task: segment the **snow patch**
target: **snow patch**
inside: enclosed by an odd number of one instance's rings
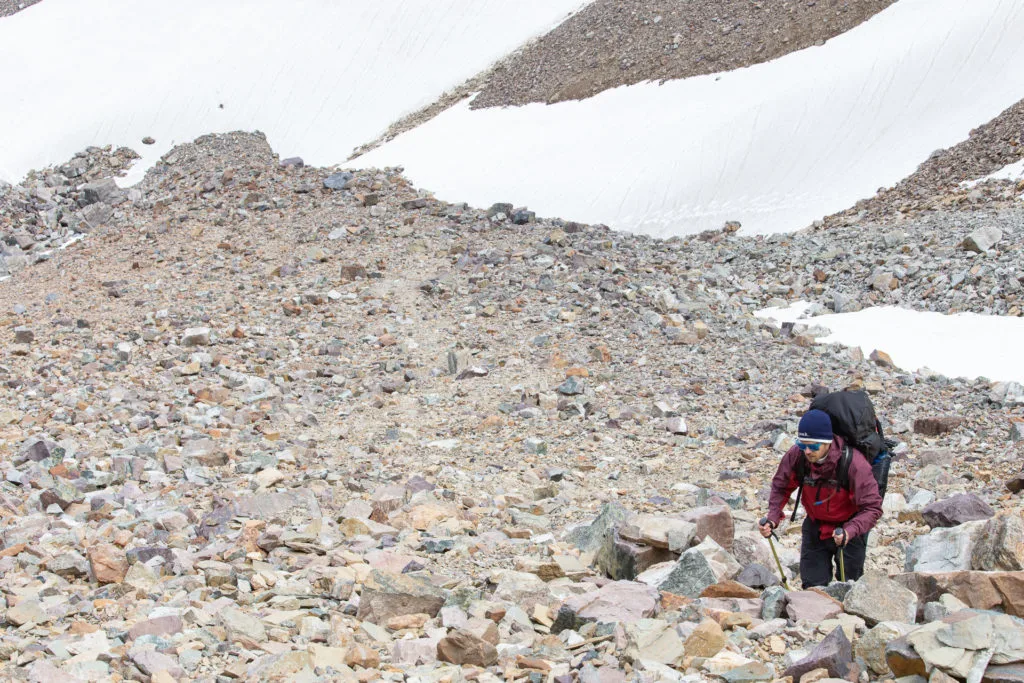
[[[326,0],[177,0],[171,3],[154,0],[49,0],[0,22],[0,64],[9,65],[0,83],[0,178],[14,183],[32,169],[63,162],[88,145],[127,145],[144,156],[132,169],[128,182],[135,182],[171,147],[209,133],[259,129],[282,156],[302,156],[309,164],[330,165],[344,162],[355,147],[377,137],[394,121],[436,100],[442,93],[472,77],[531,38],[541,34],[587,3],[582,0],[381,0],[361,3]],[[156,138],[156,145],[141,145],[144,136]]]
[[[466,102],[356,160],[362,166],[403,166],[411,180],[442,198],[484,207],[501,200],[527,205],[538,213],[665,237],[721,228],[726,221],[739,220],[747,232],[770,233],[800,229],[910,175],[935,149],[950,147],[1024,96],[1024,2],[1013,0],[900,0],[868,21],[824,44],[744,69],[682,80],[620,87],[582,101],[472,111]]]
[[[988,175],[981,178],[961,183],[961,187],[972,188],[986,181],[1006,181],[1019,182],[1024,180],[1024,159],[1008,165]]]
[[[950,315],[933,312],[921,312],[893,306],[868,308],[856,312],[808,317],[806,313],[811,304],[798,302],[784,308],[768,308],[754,313],[759,318],[773,320],[777,323],[796,322],[828,328],[832,333],[816,340],[822,343],[837,343],[850,347],[859,347],[865,355],[876,349],[888,353],[897,367],[907,371],[930,369],[948,377],[986,378],[991,380],[1024,382],[1024,356],[1020,352],[1024,339],[1024,318],[963,313]]]

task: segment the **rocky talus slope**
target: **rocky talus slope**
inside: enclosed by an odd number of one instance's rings
[[[848,210],[825,218],[823,222],[827,227],[868,221],[895,224],[910,218],[918,218],[954,210],[988,211],[998,207],[1020,207],[1024,191],[1024,185],[1008,181],[987,181],[978,185],[970,184],[1024,158],[1024,100],[1010,107],[993,120],[971,132],[967,140],[950,148],[936,151],[911,175],[893,187],[880,189],[875,196],[862,200]]]
[[[41,0],[0,0],[0,17],[10,16],[21,10],[26,8],[39,2]]]
[[[130,154],[101,148],[0,191],[0,210],[9,278],[0,284],[0,592],[0,677],[11,680],[641,681],[877,680],[912,675],[1014,681],[1023,653],[1024,529],[1020,501],[1021,385],[900,371],[885,358],[816,342],[814,327],[777,328],[752,316],[763,305],[804,297],[841,309],[886,301],[945,310],[998,310],[1018,308],[1020,212],[949,213],[944,224],[910,221],[896,231],[871,226],[761,239],[728,230],[664,242],[534,214],[513,204],[476,208],[431,198],[393,170],[328,171],[277,158],[258,135],[207,136],[173,151],[135,189],[124,191],[108,180]],[[752,527],[764,510],[767,484],[812,394],[822,388],[862,387],[871,393],[890,433],[901,440],[883,520],[870,537],[868,577],[823,591],[783,590],[769,548]],[[778,549],[793,589],[800,524],[783,528]]]
[[[661,81],[732,70],[778,58],[788,53],[816,45],[853,28],[892,4],[894,0],[823,0],[816,2],[752,2],[748,0],[729,0],[713,2],[680,2],[660,0],[596,0],[553,30],[499,65],[489,75],[485,89],[471,104],[475,108],[582,99],[611,88],[652,80]]]

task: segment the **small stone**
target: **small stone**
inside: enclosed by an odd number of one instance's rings
[[[337,172],[330,175],[322,182],[325,189],[336,190],[343,190],[349,182],[354,178],[354,174],[347,172]]]
[[[366,669],[372,669],[377,668],[380,664],[380,657],[377,651],[365,645],[357,643],[350,648],[345,656],[344,661],[347,666],[354,667],[360,667]]]
[[[256,645],[267,641],[268,637],[262,621],[233,607],[226,607],[218,613],[219,620],[227,632],[228,640],[247,646],[255,647]]]
[[[94,578],[99,584],[119,583],[123,580],[128,570],[128,561],[125,552],[116,546],[109,544],[99,544],[89,548],[88,555],[89,564]]]
[[[720,625],[712,619],[704,619],[684,641],[684,648],[687,656],[698,657],[711,657],[715,655],[725,647],[725,635]]]
[[[478,637],[466,629],[457,629],[437,643],[437,658],[441,661],[448,662],[458,665],[466,665],[488,667],[498,662],[498,653],[494,645]]]
[[[181,344],[186,347],[203,346],[208,346],[210,342],[211,329],[207,327],[201,327],[197,328],[187,328],[183,334]]]

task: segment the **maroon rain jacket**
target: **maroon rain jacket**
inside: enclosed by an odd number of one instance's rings
[[[849,489],[839,488],[836,482],[836,469],[842,453],[844,441],[836,434],[827,456],[814,466],[805,461],[804,468],[807,479],[817,481],[818,485],[805,483],[801,499],[808,516],[820,524],[820,539],[830,538],[837,527],[843,527],[850,539],[865,534],[875,525],[882,515],[882,499],[870,465],[860,451],[854,449],[848,473]],[[784,508],[793,492],[799,485],[796,470],[799,459],[805,459],[802,453],[795,445],[785,454],[772,481],[768,518],[776,527],[784,517]]]

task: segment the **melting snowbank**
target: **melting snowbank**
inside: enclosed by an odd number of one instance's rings
[[[1006,166],[988,175],[978,179],[961,183],[966,187],[973,187],[979,184],[990,180],[999,181],[1011,181],[1018,182],[1024,179],[1024,159]]]
[[[584,101],[473,111],[464,103],[357,160],[360,165],[402,165],[415,184],[433,190],[442,198],[486,206],[499,200],[525,204],[538,213],[667,237],[721,227],[728,220],[740,220],[746,230],[767,233],[801,229],[822,216],[844,209],[907,176],[936,149],[951,146],[1024,96],[1024,3],[1014,0],[901,0],[867,22],[823,45],[733,72],[659,84],[650,83],[618,88]]]
[[[343,163],[355,147],[376,137],[398,118],[436,100],[443,92],[465,81],[526,41],[558,24],[569,12],[587,4],[582,0],[389,0],[338,2],[331,0],[178,0],[170,3],[153,0],[47,0],[31,11],[0,19],[0,64],[6,65],[0,87],[0,178],[15,183],[30,169],[63,162],[88,145],[128,145],[143,155],[128,182],[134,181],[174,145],[208,133],[259,129],[282,156],[299,156],[316,165]],[[153,147],[139,144],[145,135],[157,139]]]
[[[756,313],[757,317],[774,320],[778,323],[797,322],[829,328],[831,334],[817,339],[821,342],[860,347],[866,355],[876,349],[887,352],[898,367],[911,372],[927,368],[949,377],[984,377],[991,380],[1024,382],[1024,356],[1020,350],[1024,344],[1024,318],[992,316],[969,313],[949,315],[931,312],[920,312],[897,307],[875,307],[852,313],[805,317],[810,304],[799,302],[785,308],[769,308]]]

